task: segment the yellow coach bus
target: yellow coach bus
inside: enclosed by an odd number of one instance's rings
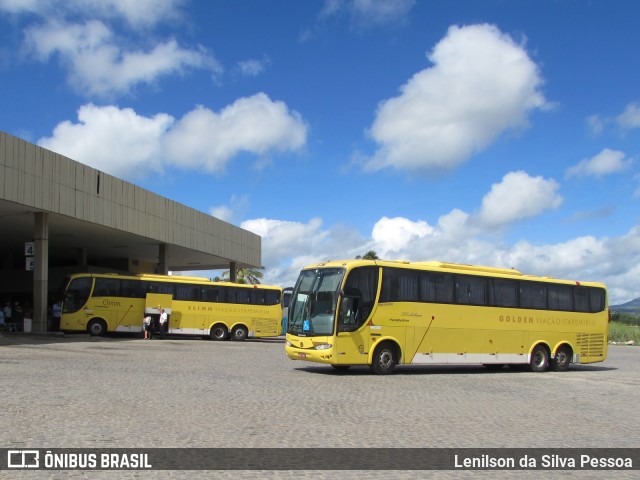
[[[248,336],[257,337],[277,336],[281,334],[282,308],[282,288],[274,286],[237,284],[226,282],[214,282],[204,278],[140,274],[133,276],[110,274],[77,274],[70,277],[64,293],[60,329],[64,331],[86,331],[92,335],[100,336],[108,332],[142,332],[144,316],[159,316],[161,307],[168,315],[168,324],[165,328],[166,333],[207,336],[215,340],[245,340]]]
[[[606,358],[609,314],[606,288],[602,283],[569,281],[526,275],[516,270],[436,262],[406,262],[358,260],[324,262],[303,268],[295,285],[289,309],[285,348],[286,355],[291,359],[329,364],[339,370],[354,365],[369,365],[374,374],[392,373],[397,364],[483,364],[491,368],[500,368],[506,365],[528,365],[532,371],[567,370],[571,363],[601,362]]]

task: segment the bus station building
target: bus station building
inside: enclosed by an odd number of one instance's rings
[[[60,293],[67,274],[85,272],[144,273],[166,274],[171,271],[184,271],[228,269],[234,281],[236,269],[261,266],[261,240],[260,236],[56,153],[0,131],[0,301],[19,298],[31,304],[33,333],[47,331],[47,309]]]

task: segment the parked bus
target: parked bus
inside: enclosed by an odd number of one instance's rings
[[[285,334],[287,328],[288,318],[288,313],[293,287],[287,287],[283,289],[283,309],[282,330],[282,334]]]
[[[144,316],[159,317],[161,307],[168,315],[168,324],[165,328],[165,333],[207,336],[215,340],[243,340],[249,337],[281,336],[282,304],[282,288],[273,286],[236,284],[227,282],[213,282],[204,278],[142,274],[131,276],[112,274],[77,274],[71,276],[65,290],[60,329],[64,331],[86,331],[92,335],[100,336],[108,332],[142,332]]]
[[[374,374],[392,373],[397,364],[483,364],[491,368],[500,368],[506,365],[527,365],[532,371],[567,370],[571,363],[602,362],[607,356],[608,313],[606,288],[602,283],[569,281],[526,275],[516,270],[436,262],[406,262],[358,260],[324,262],[303,268],[295,285],[290,306],[285,351],[288,358],[332,365],[335,369],[345,369],[353,365],[369,365]]]

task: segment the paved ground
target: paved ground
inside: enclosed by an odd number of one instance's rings
[[[0,448],[30,448],[273,447],[512,447],[525,448],[548,447],[640,447],[640,427],[637,420],[640,395],[640,347],[610,346],[609,357],[605,363],[573,367],[569,372],[537,374],[506,369],[496,373],[479,366],[451,367],[399,367],[393,376],[374,376],[365,368],[354,368],[343,374],[329,367],[291,361],[284,356],[283,338],[221,343],[196,339],[144,340],[132,337],[91,338],[86,335],[45,336],[0,334]],[[164,472],[102,472],[101,478],[153,476],[251,478],[362,478],[364,472],[263,472]],[[467,474],[459,471],[406,472],[368,472],[366,478],[461,478]],[[477,478],[548,477],[553,472],[493,472],[471,472]],[[591,472],[554,472],[555,477],[589,478]],[[606,472],[607,477],[638,478],[637,472]],[[39,478],[45,471],[22,474],[26,478]],[[86,477],[88,473],[70,472],[63,476]]]

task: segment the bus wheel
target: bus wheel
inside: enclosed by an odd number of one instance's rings
[[[231,336],[232,340],[237,341],[244,341],[248,336],[248,332],[245,326],[237,326],[233,328]]]
[[[107,331],[107,327],[106,323],[102,320],[98,319],[93,319],[88,323],[87,327],[87,331],[90,336],[104,336]]]
[[[215,324],[211,329],[210,334],[210,338],[217,341],[224,340],[228,338],[228,331],[227,327],[223,324]]]
[[[531,356],[530,365],[530,370],[533,372],[542,372],[546,371],[549,367],[550,361],[550,357],[549,352],[544,345],[537,345],[532,352]]]
[[[394,370],[397,361],[396,356],[396,350],[391,343],[383,343],[375,349],[371,366],[371,370],[376,374],[382,375],[387,374],[391,374]]]
[[[554,371],[563,372],[568,370],[571,360],[572,355],[571,350],[568,346],[564,345],[559,347],[556,353],[555,358],[552,362],[552,368]]]

